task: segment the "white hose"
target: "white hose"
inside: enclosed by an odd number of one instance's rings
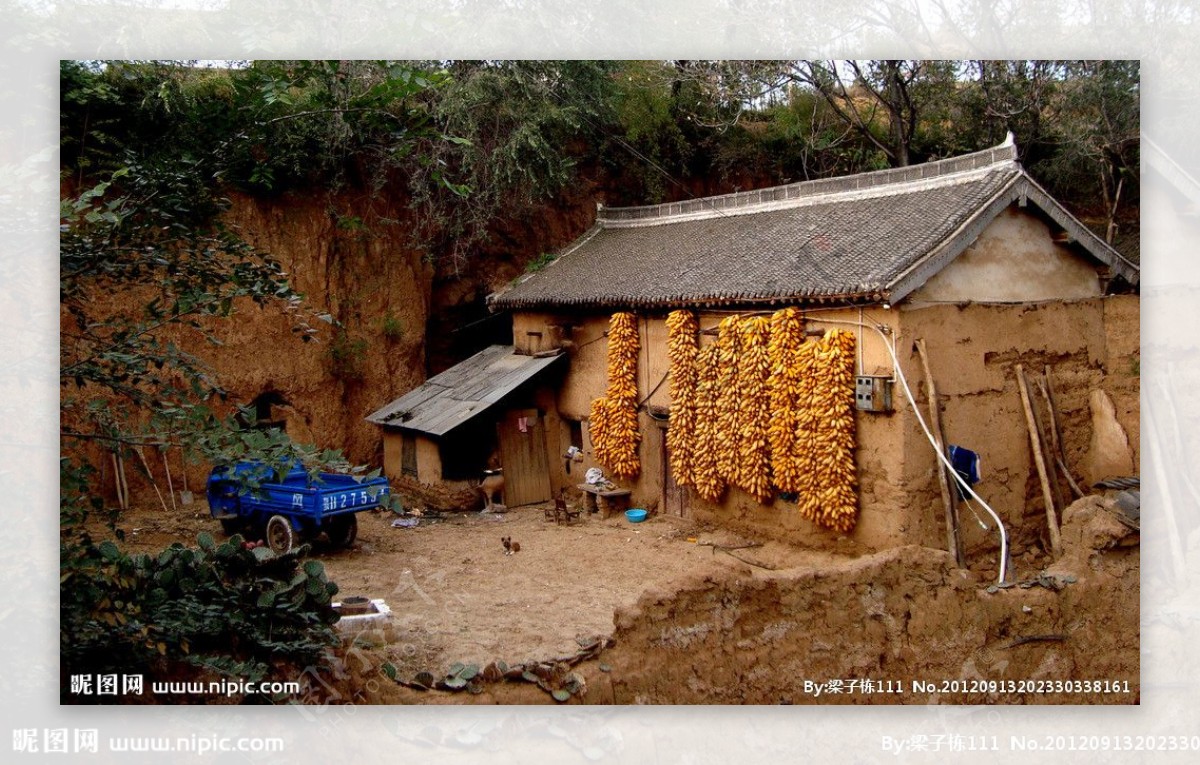
[[[997,514],[966,482],[958,473],[942,450],[937,447],[937,443],[919,410],[905,377],[896,353],[885,332],[877,325],[868,325],[880,335],[889,354],[893,360],[895,373],[926,437],[941,463],[949,470],[950,474],[965,491],[978,501],[997,523],[1001,542],[998,584],[1003,584],[1006,579],[1008,551],[1007,535],[1004,525]],[[820,318],[810,318],[810,322],[860,326],[857,322]]]

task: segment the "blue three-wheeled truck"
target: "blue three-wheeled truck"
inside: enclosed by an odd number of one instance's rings
[[[388,480],[383,477],[366,479],[344,474],[321,473],[312,478],[300,465],[294,465],[279,481],[277,473],[261,463],[240,462],[232,466],[219,466],[213,469],[207,483],[207,497],[211,514],[229,534],[244,530],[263,539],[272,551],[281,554],[291,550],[298,540],[311,539],[324,531],[334,546],[349,547],[358,535],[356,513],[384,506],[389,493]]]

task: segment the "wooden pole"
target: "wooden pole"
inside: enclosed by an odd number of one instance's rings
[[[1044,368],[1043,373],[1044,387],[1043,391],[1049,403],[1051,422],[1053,427],[1056,447],[1065,460],[1065,451],[1062,445],[1063,440],[1061,429],[1058,423],[1056,411],[1055,395],[1051,376],[1052,368],[1048,363]]]
[[[147,462],[145,459],[141,446],[134,449],[146,472],[147,477],[155,491],[164,512],[168,512],[167,506],[155,481],[154,481]]]
[[[178,508],[175,498],[171,473],[167,458],[167,448],[164,446],[160,448],[160,455],[162,459],[168,484],[168,495],[171,499],[172,510],[177,512]]]
[[[111,456],[114,470],[114,479],[117,497],[118,506],[123,510],[127,509],[127,500],[122,486],[123,470],[123,465],[120,460],[117,450],[114,450]]]
[[[1066,464],[1065,453],[1062,443],[1061,431],[1058,424],[1050,380],[1050,366],[1046,365],[1042,377],[1035,377],[1039,390],[1046,401],[1050,420],[1049,434],[1051,439],[1051,449],[1054,460],[1057,464],[1076,498],[1082,498],[1085,494],[1073,478]]]
[[[1017,363],[1015,367],[1018,386],[1022,401],[1035,464],[1037,468],[1044,501],[1053,556],[1057,558],[1061,556],[1061,539],[1053,499],[1036,424],[1024,375],[1023,365]]]
[[[185,506],[191,506],[193,499],[192,494],[188,488],[187,479],[187,464],[185,451],[183,447],[180,448],[181,462],[181,472],[182,490],[180,496],[181,503]]]
[[[945,467],[939,459],[936,464],[936,468],[945,516],[947,539],[947,548],[955,557],[957,565],[961,568],[964,564],[961,548],[955,500],[949,482]],[[927,385],[932,428],[937,448],[942,455],[946,454],[944,433],[941,426],[940,407],[936,387],[929,365],[924,339],[917,339],[915,343],[922,365]]]
[[[1053,441],[1053,435],[1047,436],[1046,431],[1047,429],[1038,404],[1032,400],[1036,397],[1031,392],[1031,406],[1042,449],[1043,459],[1056,503],[1056,508],[1065,509],[1066,503],[1058,478],[1057,468],[1054,462],[1054,454],[1051,445]],[[1022,373],[1027,390],[1033,388],[1029,380],[1029,376]]]

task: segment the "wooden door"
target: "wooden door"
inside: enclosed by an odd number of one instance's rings
[[[666,444],[666,429],[660,429],[662,448],[661,452],[662,456],[661,463],[663,472],[662,481],[663,492],[662,503],[664,515],[669,515],[681,518],[687,517],[688,511],[688,487],[679,486],[676,482],[669,464],[669,456]]]
[[[551,500],[552,495],[546,446],[544,425],[537,409],[509,410],[498,425],[498,437],[505,483],[504,492],[504,504],[510,508]]]

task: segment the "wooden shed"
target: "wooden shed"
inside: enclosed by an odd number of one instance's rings
[[[555,350],[545,353],[518,353],[513,346],[493,345],[428,380],[424,384],[368,415],[366,419],[383,428],[384,473],[401,487],[432,505],[453,506],[476,499],[472,490],[487,468],[502,465],[505,477],[504,504],[517,506],[544,501],[551,497],[547,427],[557,421],[552,410],[555,372],[565,367],[565,356]]]

